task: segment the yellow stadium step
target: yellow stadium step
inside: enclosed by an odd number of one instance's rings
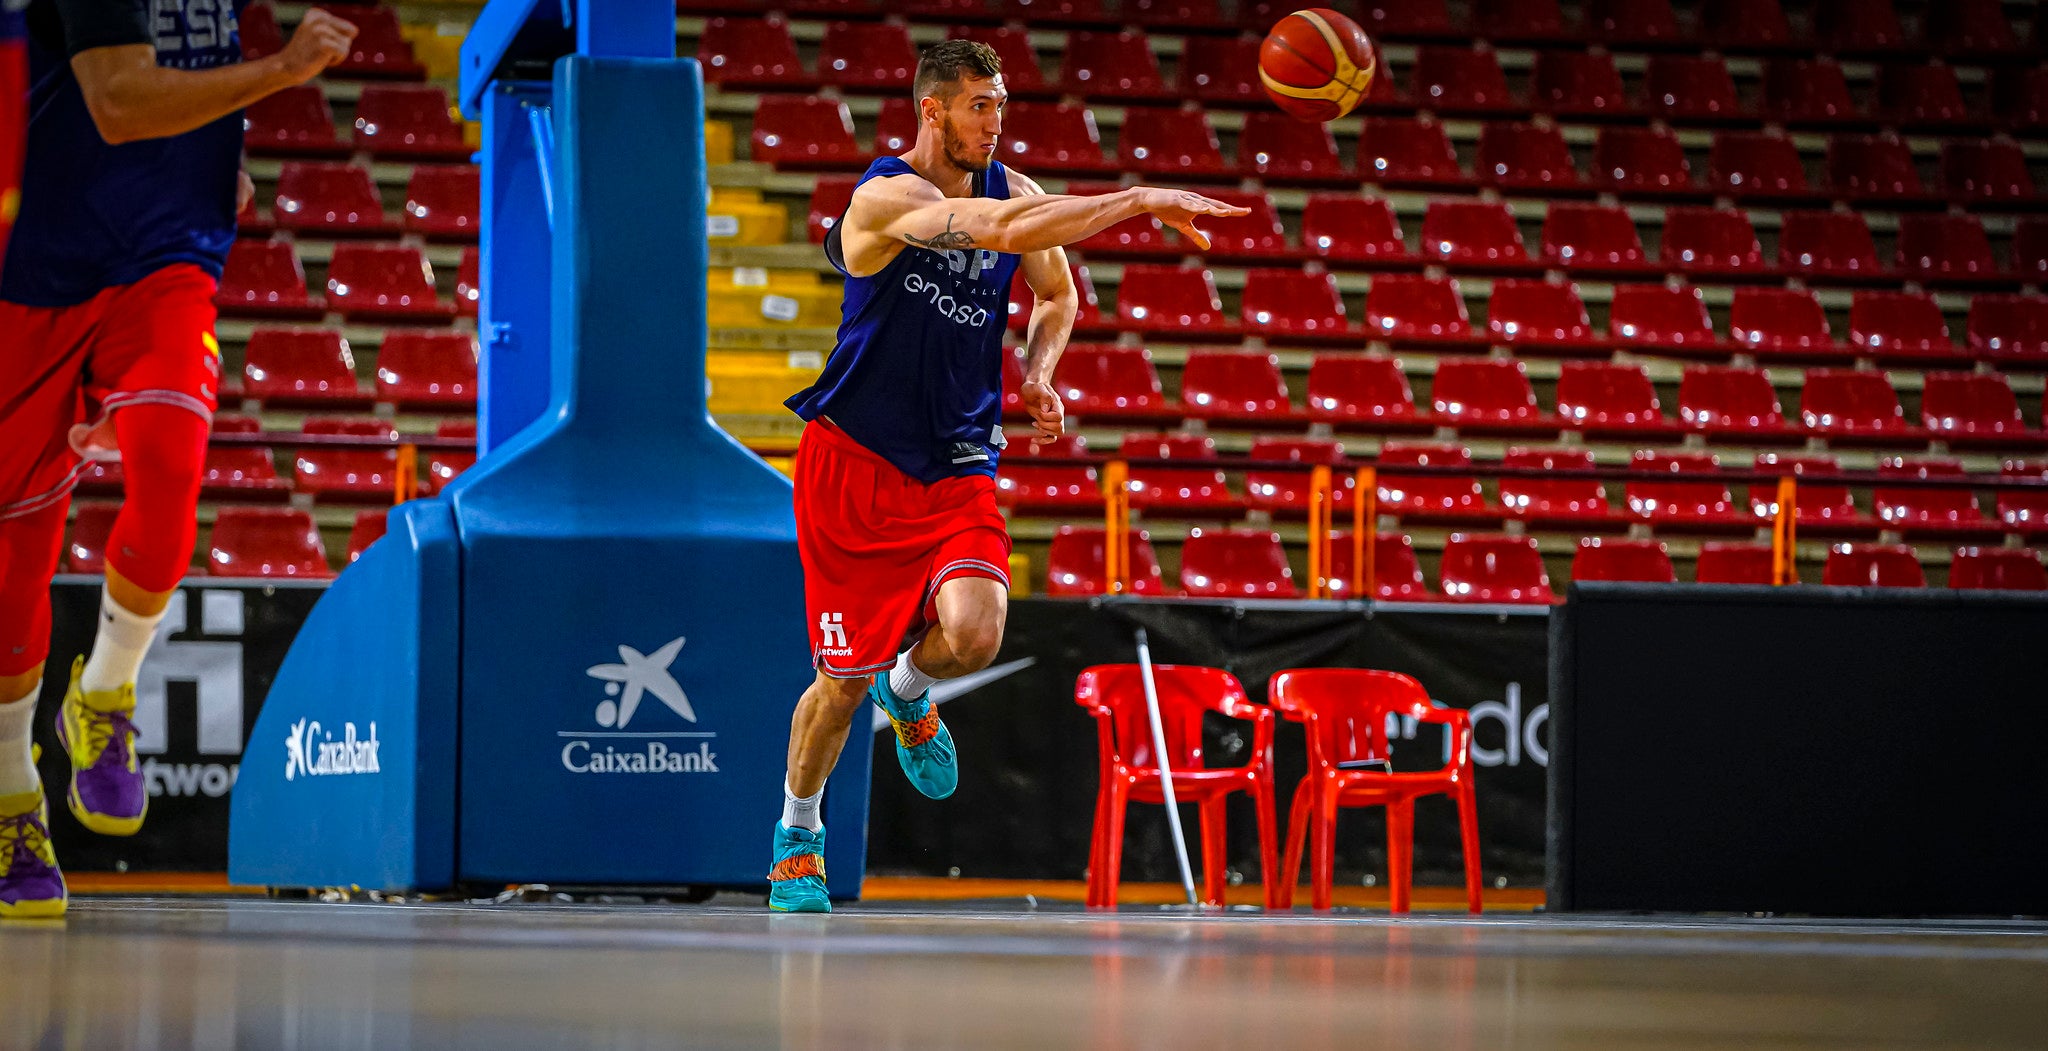
[[[715,328],[763,326],[831,327],[840,320],[841,289],[821,283],[814,274],[776,272],[758,268],[714,269],[709,282],[709,324]]]
[[[791,354],[773,355],[760,352],[714,352],[707,356],[707,373],[710,411],[715,415],[761,415],[784,412],[783,402],[790,396],[815,381],[822,367],[820,356]]]
[[[711,245],[774,245],[783,243],[788,233],[789,223],[787,208],[783,205],[762,202],[759,190],[714,187],[709,208],[707,231]]]
[[[458,23],[446,24],[409,24],[401,26],[401,36],[411,45],[415,59],[425,67],[427,78],[434,80],[454,80],[460,75],[460,47],[468,26]]]
[[[732,164],[735,159],[735,142],[733,126],[728,122],[712,120],[706,122],[705,134],[707,163],[711,165]]]

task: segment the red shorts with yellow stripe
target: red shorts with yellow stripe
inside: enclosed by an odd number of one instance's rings
[[[900,651],[937,620],[936,595],[943,582],[959,576],[984,576],[1007,585],[1011,543],[997,503],[994,479],[980,475],[947,478],[928,485],[914,480],[822,419],[805,427],[796,456],[794,501],[799,551],[804,567],[807,615],[815,666],[829,675],[846,679],[890,669]]]
[[[0,333],[5,333],[5,350],[0,355],[0,519],[25,515],[65,500],[87,459],[118,460],[111,422],[111,412],[125,405],[147,403],[181,406],[209,420],[218,404],[221,364],[215,335],[214,278],[195,265],[177,263],[132,284],[105,289],[85,303],[50,309],[0,302]]]

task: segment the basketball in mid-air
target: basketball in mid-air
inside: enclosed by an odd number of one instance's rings
[[[1376,69],[1375,49],[1359,24],[1337,11],[1319,8],[1293,12],[1278,22],[1264,40],[1259,56],[1260,77],[1265,88],[1279,108],[1300,120],[1324,122],[1346,115],[1366,96]]]

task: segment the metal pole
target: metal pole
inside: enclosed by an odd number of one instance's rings
[[[1147,635],[1143,627],[1136,630],[1136,642],[1155,758],[1159,769],[1165,806],[1185,894],[1191,906],[1199,905],[1170,771],[1161,714]]]

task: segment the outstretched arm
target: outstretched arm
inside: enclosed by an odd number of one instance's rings
[[[1067,344],[1078,309],[1078,293],[1063,248],[1055,247],[1023,255],[1020,267],[1036,301],[1027,328],[1028,353],[1020,397],[1038,432],[1033,441],[1041,445],[1050,443],[1064,432],[1064,407],[1052,383],[1055,368]],[[1012,172],[1013,190],[1020,196],[1044,195],[1036,183]]]

